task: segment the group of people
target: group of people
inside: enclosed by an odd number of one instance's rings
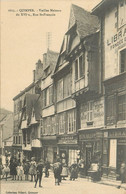
[[[69,169],[67,167],[66,163],[64,164],[61,163],[60,158],[58,158],[56,163],[54,163],[53,168],[55,180],[55,185],[60,185],[60,183],[62,179],[65,180],[65,177],[68,177],[68,170],[70,173],[70,180],[74,180],[73,181],[78,178],[78,173],[79,171],[78,164],[75,162],[71,165]]]
[[[49,171],[50,165],[48,161],[46,160],[44,164],[43,160],[42,160],[37,163],[36,162],[34,157],[31,158],[31,161],[24,159],[23,162],[21,162],[15,157],[13,156],[9,159],[11,160],[5,163],[7,164],[2,164],[2,161],[0,164],[0,179],[5,178],[7,182],[7,179],[9,174],[12,178],[12,180],[23,180],[24,175],[27,182],[29,180],[29,176],[31,177],[30,181],[31,181],[35,180],[36,182],[39,173],[38,172],[40,167],[39,166],[41,161],[42,167],[42,171],[46,172],[45,173],[45,177],[48,177],[49,175]],[[41,171],[40,174],[42,174]]]

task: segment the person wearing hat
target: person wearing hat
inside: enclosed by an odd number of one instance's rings
[[[38,180],[39,180],[39,187],[42,187],[41,183],[43,171],[44,165],[44,163],[42,159],[41,158],[38,164],[37,165],[37,169],[36,167],[37,173],[35,182],[35,186],[34,187],[36,188]]]
[[[27,161],[23,164],[23,166],[25,177],[26,182],[28,179],[29,171],[30,165],[29,160],[25,160]]]
[[[36,171],[36,164],[34,156],[33,158],[32,156],[31,161],[29,171],[30,176],[31,174],[31,181],[33,181],[33,176],[35,181]]]

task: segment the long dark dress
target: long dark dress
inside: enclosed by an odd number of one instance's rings
[[[17,161],[15,160],[10,160],[10,175],[17,175],[16,166],[17,168]]]

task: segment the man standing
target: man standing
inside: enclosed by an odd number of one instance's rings
[[[42,187],[41,183],[42,177],[43,172],[44,164],[42,159],[41,158],[38,164],[37,165],[37,169],[36,167],[37,173],[36,177],[37,175],[35,182],[35,186],[34,187],[36,188],[38,180],[39,180],[39,187]]]

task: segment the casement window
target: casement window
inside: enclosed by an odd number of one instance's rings
[[[65,98],[71,95],[71,77],[68,73],[68,75],[64,77],[63,82],[63,98]]]
[[[118,11],[119,9],[118,20],[118,26],[119,28],[125,24],[126,24],[126,0],[121,0],[119,3],[119,7]]]
[[[126,94],[118,96],[118,121],[126,120]]]
[[[59,101],[71,95],[71,85],[72,81],[71,74],[66,75],[64,78],[63,78],[58,81],[57,84],[57,101]]]
[[[87,122],[89,122],[93,121],[93,101],[92,103],[91,101],[87,103]]]
[[[53,86],[51,86],[43,90],[42,95],[43,93],[42,97],[43,103],[43,107],[45,107],[51,105],[53,102]]]
[[[16,135],[16,144],[18,144],[18,137]]]
[[[13,144],[17,143],[16,142],[16,139],[14,135],[13,137]]]
[[[19,144],[21,144],[21,136],[19,136]]]
[[[26,144],[26,139],[27,135],[26,134],[26,130],[23,130],[23,144]]]
[[[74,63],[75,63],[75,80],[77,80],[84,76],[84,55],[79,56],[77,59],[76,59]]]
[[[113,94],[111,97],[110,95],[107,99],[106,104],[106,120],[107,124],[115,124],[116,120],[116,105],[115,107],[116,102],[116,98]]]
[[[71,110],[73,111],[69,111],[67,114],[67,123],[68,133],[71,133],[76,131],[76,117],[75,110]]]
[[[58,120],[59,128],[59,133],[62,134],[65,132],[65,115],[66,114],[62,113],[57,116],[59,116]]]
[[[120,52],[120,73],[122,73],[126,71],[126,49],[125,49],[121,51]]]
[[[29,128],[27,131],[27,144],[30,144],[30,140],[31,132]]]
[[[63,99],[63,79],[60,79],[57,83],[57,101],[58,101]]]

